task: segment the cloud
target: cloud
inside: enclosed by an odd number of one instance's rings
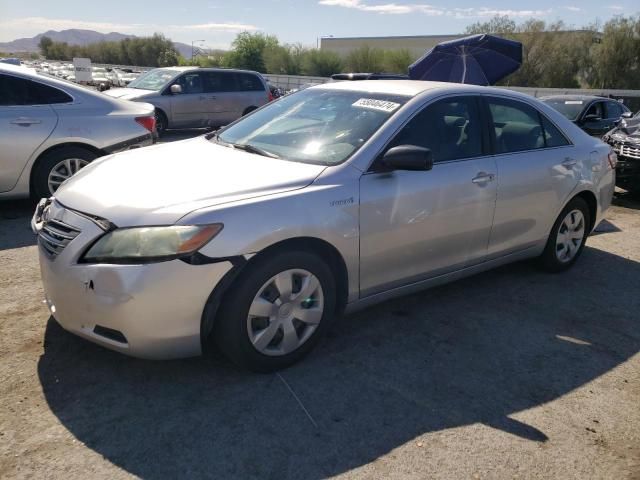
[[[346,8],[356,9],[362,11],[384,14],[398,14],[421,13],[433,16],[443,15],[445,10],[425,4],[400,4],[392,3],[373,5],[367,4],[359,0],[320,0],[318,4],[328,6],[336,6]]]
[[[614,11],[623,11],[624,9],[624,7],[620,5],[608,5],[607,8]]]
[[[258,30],[258,27],[250,24],[230,23],[206,23],[204,24],[182,25],[171,25],[165,28],[178,30],[182,29],[187,30],[210,30],[224,32],[231,32],[254,31]]]
[[[573,12],[579,12],[583,11],[583,9],[579,7],[573,6],[565,6],[561,8],[563,8],[566,10]]]
[[[419,13],[431,16],[441,16],[445,15],[457,18],[471,18],[490,17],[498,15],[507,15],[511,17],[519,17],[542,16],[549,14],[552,10],[524,10],[477,8],[444,8],[426,4],[399,4],[395,3],[377,4],[366,3],[362,0],[319,0],[319,5],[347,8],[362,11],[383,14],[402,14]]]

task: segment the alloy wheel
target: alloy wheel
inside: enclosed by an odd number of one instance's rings
[[[566,263],[571,261],[576,255],[579,250],[584,238],[585,228],[585,218],[583,214],[580,210],[576,209],[569,212],[565,217],[560,225],[556,239],[556,256],[560,262]]]
[[[322,287],[317,277],[308,271],[301,269],[292,269],[278,273],[271,278],[259,289],[250,306],[247,318],[247,331],[253,347],[260,353],[270,356],[281,356],[293,352],[309,339],[317,328],[322,318],[324,309],[324,297]]]
[[[55,192],[62,183],[84,167],[89,164],[89,161],[77,158],[71,158],[60,161],[52,168],[48,176],[48,187],[51,194],[54,194]]]

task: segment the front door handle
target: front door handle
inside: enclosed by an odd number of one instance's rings
[[[23,126],[29,126],[35,124],[40,124],[41,122],[40,120],[31,118],[20,117],[10,122],[11,124]]]
[[[571,168],[577,164],[577,160],[573,158],[569,157],[566,157],[564,161],[562,162],[562,166],[566,168]]]
[[[477,176],[472,179],[473,184],[482,184],[487,183],[494,180],[495,176],[494,174],[487,173],[483,172],[479,172]]]

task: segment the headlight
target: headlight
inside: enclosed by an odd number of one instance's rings
[[[113,230],[101,237],[89,248],[80,261],[84,263],[122,263],[127,264],[156,262],[169,260],[189,255],[197,251],[217,235],[223,228],[223,224],[213,224],[198,226],[161,226],[126,228]]]

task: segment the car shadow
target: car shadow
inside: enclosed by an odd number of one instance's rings
[[[628,291],[640,276],[640,263],[588,247],[574,269],[558,276],[541,273],[528,263],[512,265],[374,307],[336,322],[326,340],[303,362],[278,374],[260,375],[237,371],[222,360],[208,359],[156,362],[132,359],[100,348],[63,331],[52,318],[46,326],[44,353],[38,362],[38,373],[48,405],[63,425],[81,442],[127,472],[145,478],[205,477],[210,478],[296,478],[317,479],[339,474],[368,463],[423,434],[479,422],[532,442],[547,442],[549,433],[514,419],[512,414],[552,401],[607,372],[640,351],[637,314],[640,309],[640,295]]]
[[[0,201],[0,250],[4,250],[34,245],[36,244],[36,237],[33,233],[30,226],[30,221],[36,206],[36,202],[32,200],[15,200],[13,201]]]
[[[613,205],[615,205],[631,209],[640,210],[640,194],[628,192],[617,188],[615,194],[613,198]]]

